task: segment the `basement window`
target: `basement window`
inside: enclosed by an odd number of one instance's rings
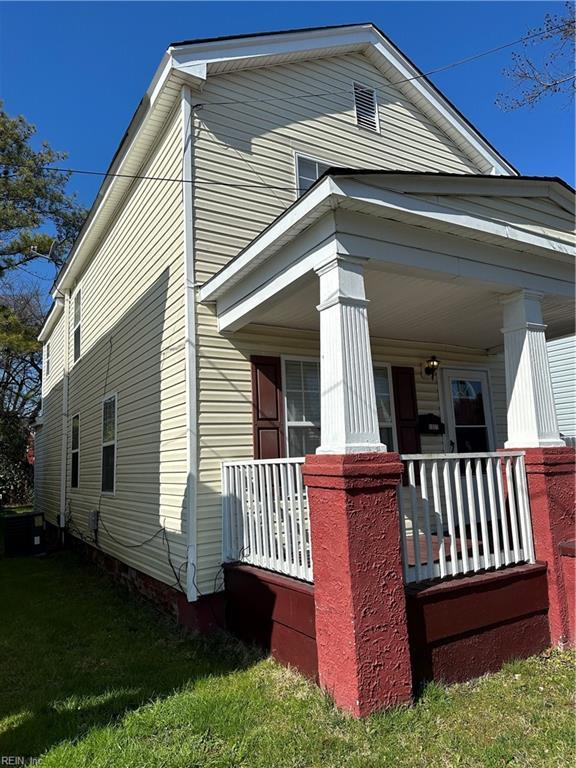
[[[79,464],[80,442],[80,417],[78,413],[72,419],[71,455],[71,488],[79,488]]]
[[[373,132],[379,132],[378,108],[375,90],[366,86],[354,82],[354,101],[357,126]]]
[[[101,489],[103,493],[115,494],[116,455],[117,441],[117,400],[116,395],[110,395],[103,400],[102,407],[102,460]]]

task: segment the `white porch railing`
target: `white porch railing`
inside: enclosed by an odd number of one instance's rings
[[[408,483],[400,486],[398,491],[404,578],[406,583],[449,577],[526,562],[534,562],[533,540],[523,452],[506,451],[493,453],[459,454],[403,454]],[[301,470],[304,458],[224,462],[222,466],[223,557],[226,562],[239,561],[312,582],[313,572],[308,501]]]
[[[502,567],[516,563],[535,562],[530,512],[523,452],[505,451],[492,453],[401,455],[407,466],[408,484],[399,487],[399,498],[402,550],[405,582],[409,583]]]
[[[247,563],[311,582],[313,578],[310,536],[309,511],[305,487],[303,483],[301,469],[304,458],[295,459],[249,460],[222,463],[223,528],[223,554],[225,562],[238,561]]]

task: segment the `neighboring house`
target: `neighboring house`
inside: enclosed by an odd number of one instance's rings
[[[568,336],[548,342],[547,347],[559,429],[566,442],[572,445],[576,445],[576,337]]]
[[[370,24],[177,43],[170,45],[122,141],[84,227],[55,285],[53,306],[41,334],[45,358],[42,414],[36,442],[36,506],[49,521],[150,578],[184,591],[190,604],[220,588],[222,559],[244,561],[312,582],[308,511],[300,467],[303,455],[391,450],[422,458],[408,470],[402,490],[405,580],[469,570],[456,549],[435,564],[428,512],[437,503],[437,520],[466,526],[475,514],[469,499],[493,522],[504,513],[504,492],[490,456],[461,478],[457,462],[441,489],[434,461],[455,451],[475,456],[506,447],[562,446],[554,416],[543,329],[549,339],[573,333],[574,191],[559,179],[522,177],[382,33]],[[507,488],[515,481],[522,541],[501,563],[531,561],[521,460],[511,453]],[[414,532],[420,525],[429,547],[427,564]],[[476,549],[469,561],[479,568]],[[529,356],[519,353],[529,340]]]

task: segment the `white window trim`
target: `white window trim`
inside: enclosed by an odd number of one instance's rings
[[[80,488],[80,425],[81,421],[80,417],[80,413],[77,413],[72,416],[71,425],[70,443],[71,447],[71,457],[74,453],[78,454],[78,482],[76,486],[72,486],[72,461],[71,459],[70,472],[70,488],[73,492]],[[78,420],[78,448],[76,449],[73,448],[73,424],[76,417]]]
[[[47,381],[50,375],[51,363],[51,350],[50,346],[51,342],[47,341],[44,347],[44,368],[45,378]]]
[[[437,375],[440,405],[441,420],[446,425],[445,442],[444,450],[450,452],[449,441],[456,437],[450,433],[453,422],[451,396],[451,392],[447,390],[445,375],[451,372],[457,373],[461,372],[467,375],[482,374],[486,376],[488,401],[485,405],[486,426],[488,433],[488,451],[496,450],[497,441],[495,423],[493,401],[493,390],[490,369],[482,366],[469,366],[464,364],[456,366],[448,365],[439,367]]]
[[[312,362],[320,364],[320,358],[311,356],[287,355],[281,355],[281,381],[284,413],[283,418],[283,423],[285,435],[285,455],[289,458],[289,426],[296,427],[321,427],[321,424],[316,424],[312,422],[292,422],[288,423],[288,412],[286,378],[286,361],[308,362]],[[387,446],[388,451],[397,451],[398,441],[396,423],[395,398],[393,386],[392,373],[392,364],[387,362],[373,362],[373,368],[386,368],[388,373],[388,378],[390,390],[391,411],[392,423],[393,446]],[[379,427],[383,425],[379,421]]]
[[[83,304],[82,285],[80,282],[75,288],[70,298],[71,308],[70,314],[72,327],[71,338],[71,354],[69,355],[70,361],[70,369],[82,358],[82,337],[83,311]],[[74,359],[74,340],[75,332],[78,327],[80,328],[80,352],[78,358]],[[79,291],[81,295],[80,306],[80,322],[76,325],[74,324],[75,316],[75,303],[76,297]]]
[[[396,420],[395,397],[392,374],[392,364],[388,362],[373,362],[373,369],[381,368],[385,368],[387,371],[390,394],[391,425],[393,440],[393,446],[386,446],[388,451],[397,451],[398,442]],[[379,427],[384,425],[380,422],[379,422]]]
[[[100,495],[110,497],[114,497],[116,493],[117,465],[117,460],[118,452],[117,448],[118,442],[118,397],[116,392],[109,392],[102,398],[100,407],[101,409],[101,422],[100,441],[101,445],[100,452],[100,461],[101,465],[100,478]],[[103,469],[103,449],[111,445],[115,445],[114,458],[114,464],[113,487],[112,491],[102,491]],[[104,403],[114,398],[115,404],[115,425],[114,440],[110,441],[104,442],[103,438],[104,432]]]
[[[354,111],[356,127],[371,134],[381,135],[381,129],[379,115],[379,106],[378,93],[376,88],[359,82],[360,81],[353,81],[353,91]],[[363,127],[359,124],[358,119],[355,94],[354,93],[354,86],[372,91],[374,95],[376,126],[376,131]]]
[[[296,200],[303,196],[305,192],[300,193],[299,188],[299,179],[298,160],[301,159],[311,161],[309,162],[321,163],[330,167],[342,167],[342,161],[337,162],[316,156],[313,156],[295,149],[293,151],[293,158],[295,186],[295,192]]]

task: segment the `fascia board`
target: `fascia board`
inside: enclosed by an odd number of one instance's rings
[[[398,49],[380,33],[376,30],[372,30],[374,48],[398,73],[402,80],[408,80],[408,82],[400,83],[424,98],[436,111],[438,115],[460,133],[464,139],[500,173],[507,175],[517,175],[515,169],[501,158],[479,135],[436,91],[418,71],[409,63]],[[396,84],[391,79],[391,85]]]
[[[42,343],[48,340],[54,327],[63,313],[64,304],[63,299],[59,298],[55,300],[49,312],[38,336],[38,340]]]
[[[482,218],[471,214],[465,214],[452,208],[391,190],[362,183],[352,178],[348,179],[339,178],[333,193],[344,198],[352,198],[358,201],[376,206],[382,207],[426,221],[449,225],[458,228],[463,234],[481,232],[487,235],[507,242],[514,241],[525,247],[531,247],[549,256],[555,253],[576,257],[576,249],[563,241],[559,241],[522,230],[510,224]]]
[[[169,52],[180,61],[189,60],[206,63],[207,65],[229,61],[239,61],[263,57],[277,56],[282,54],[303,52],[355,45],[364,45],[370,42],[372,29],[371,25],[357,25],[338,29],[326,30],[304,30],[299,32],[281,33],[264,37],[249,37],[232,41],[224,40],[170,47]]]

